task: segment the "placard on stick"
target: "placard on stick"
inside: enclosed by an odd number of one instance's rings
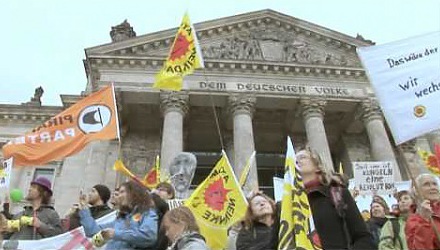
[[[394,181],[394,175],[393,166],[391,162],[353,162],[355,186],[359,191],[361,195],[380,194],[393,194],[395,188]]]

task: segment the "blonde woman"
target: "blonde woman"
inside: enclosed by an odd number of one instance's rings
[[[187,250],[194,249],[205,250],[209,249],[205,241],[204,237],[200,234],[198,224],[197,226],[196,219],[188,207],[182,206],[183,207],[178,207],[167,212],[164,217],[162,223],[162,228],[165,232],[166,237],[168,238],[171,243],[171,246],[167,248],[170,250]]]
[[[302,177],[309,201],[314,223],[322,244],[323,249],[374,249],[371,236],[353,198],[346,187],[344,179],[332,171],[327,170],[323,165],[318,156],[307,149],[298,152],[296,156],[299,170]]]

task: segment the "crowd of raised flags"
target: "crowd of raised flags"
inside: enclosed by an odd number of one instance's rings
[[[12,140],[2,148],[5,160],[0,173],[0,186],[9,186],[12,165],[17,166],[30,166],[41,165],[51,161],[63,159],[80,151],[91,141],[119,139],[119,124],[115,99],[115,91],[113,85],[109,85],[79,101],[75,104],[28,133]],[[255,159],[255,151],[250,157],[239,180],[234,172],[225,153],[223,151],[220,159],[207,177],[184,203],[193,213],[209,247],[213,249],[225,249],[227,242],[227,230],[244,217],[248,204],[242,189],[246,182],[252,163]],[[278,249],[317,249],[309,237],[311,212],[300,174],[297,170],[294,147],[288,137],[282,199]],[[195,69],[204,67],[204,65],[195,30],[190,22],[188,14],[185,14],[179,27],[168,57],[155,79],[154,88],[176,91],[182,90],[184,76],[193,73]],[[378,59],[371,56],[393,50],[391,46],[360,49],[360,55],[378,94],[386,115],[393,111],[396,107],[390,107],[391,100],[382,92],[378,75],[385,74],[388,80],[393,77],[392,69],[399,74],[400,79],[407,78],[409,73],[398,69],[398,64],[390,66],[390,60],[383,59],[380,63],[383,67],[376,66]],[[139,184],[152,189],[161,181],[159,157],[157,156],[153,168],[142,178],[135,176],[124,166],[123,159],[118,159],[114,165],[114,169],[123,173]],[[72,234],[66,234],[34,242],[22,241],[19,246],[23,249],[36,249],[57,248],[72,240]],[[429,170],[436,175],[440,175],[440,146],[436,146],[435,154],[419,149],[420,156]],[[411,134],[402,131],[395,119],[387,116],[396,139],[399,143],[421,134],[422,128]],[[426,115],[419,110],[410,110],[398,111],[403,116],[409,112],[414,112],[414,117],[404,119],[422,124],[430,131],[434,127],[427,124],[426,119],[419,120]],[[411,99],[418,101],[411,107],[420,107],[421,98],[416,96]],[[432,40],[419,38],[426,48]],[[424,112],[431,112],[431,103]],[[411,62],[407,61],[404,67],[410,67]],[[434,119],[436,125],[440,114]],[[422,50],[418,47],[411,50]],[[386,54],[390,59],[392,55]],[[418,126],[411,123],[410,126]]]

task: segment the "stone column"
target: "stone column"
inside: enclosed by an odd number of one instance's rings
[[[399,158],[406,162],[404,163],[407,167],[403,170],[401,175],[406,174],[407,179],[411,179],[411,174],[413,178],[417,177],[419,174],[423,173],[427,173],[428,171],[424,166],[424,164],[422,160],[419,156],[417,152],[416,145],[416,139],[414,139],[399,145],[402,153]]]
[[[228,158],[231,162],[231,164],[235,165],[234,160],[235,160],[234,147],[234,139],[233,132],[231,131],[226,131],[223,133],[223,137],[224,149],[228,157]]]
[[[247,161],[255,149],[253,133],[252,117],[255,107],[256,100],[255,96],[247,94],[231,95],[229,101],[229,107],[233,122],[233,135],[234,155],[235,157],[233,167],[238,179],[239,179]],[[250,170],[244,190],[247,193],[258,188],[258,179],[256,163],[254,162]]]
[[[428,140],[430,146],[431,152],[435,153],[435,144],[440,145],[440,130],[435,130],[435,131],[428,133],[426,136]]]
[[[391,161],[394,167],[395,175],[395,180],[400,182],[401,176],[399,166],[398,166],[394,152],[387,133],[385,127],[382,114],[379,106],[376,100],[372,99],[369,99],[362,102],[361,107],[361,117],[364,123],[370,142],[370,148],[373,159],[377,161]]]
[[[161,92],[160,98],[161,100],[161,108],[164,119],[162,134],[161,153],[161,174],[165,179],[169,174],[169,165],[175,156],[179,153],[183,151],[183,120],[185,115],[188,111],[188,94],[180,92]]]
[[[330,170],[334,170],[333,163],[327,138],[323,121],[324,115],[324,110],[326,103],[325,99],[311,98],[307,98],[300,101],[307,137],[308,143],[312,149],[314,151],[319,154],[320,157],[324,166]]]

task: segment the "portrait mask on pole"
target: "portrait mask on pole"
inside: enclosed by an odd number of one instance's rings
[[[191,153],[185,152],[180,152],[173,160],[169,168],[170,177],[171,183],[174,187],[176,192],[176,198],[181,199],[188,198],[188,191],[196,169],[197,161],[195,155]]]

